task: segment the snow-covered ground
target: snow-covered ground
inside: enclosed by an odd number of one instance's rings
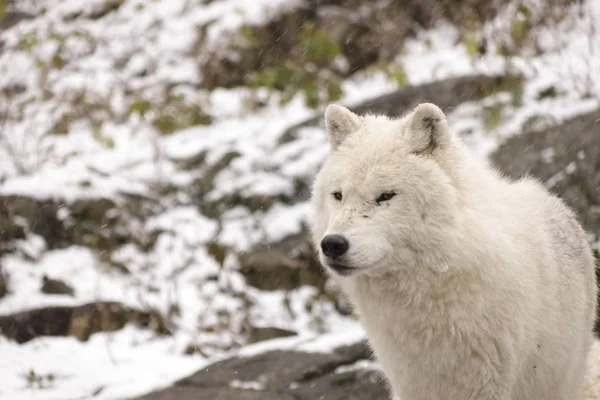
[[[215,20],[205,33],[214,47],[244,22],[257,23],[297,3],[289,0],[251,2],[224,0],[204,5],[182,0],[126,1],[119,9],[98,20],[79,18],[64,22],[71,15],[91,13],[105,1],[56,1],[48,2],[45,14],[0,33],[4,46],[0,58],[0,89],[20,84],[26,89],[1,106],[10,113],[0,137],[0,168],[0,195],[14,194],[38,198],[54,198],[69,202],[83,197],[120,199],[124,193],[153,197],[156,183],[184,189],[226,154],[234,151],[240,155],[215,176],[209,198],[218,201],[235,193],[272,196],[293,194],[293,179],[311,179],[329,148],[320,128],[303,128],[293,142],[278,144],[285,129],[314,115],[299,96],[283,107],[274,98],[263,108],[253,112],[244,105],[249,89],[218,89],[206,94],[193,88],[203,78],[191,53],[198,25]],[[112,261],[128,265],[128,275],[110,268],[92,249],[77,246],[47,251],[42,238],[31,234],[17,246],[24,251],[4,256],[0,261],[10,278],[10,293],[0,300],[0,315],[47,305],[75,305],[100,300],[112,300],[136,307],[152,307],[166,314],[174,303],[181,312],[173,321],[174,336],[162,337],[131,327],[109,334],[95,334],[85,344],[71,338],[42,337],[22,345],[0,338],[0,399],[112,399],[128,398],[169,384],[243,344],[238,333],[245,320],[259,326],[276,326],[297,331],[301,338],[279,340],[262,346],[284,346],[328,331],[330,340],[338,342],[344,332],[359,332],[356,322],[338,314],[331,303],[309,286],[288,293],[260,291],[247,285],[237,269],[236,253],[250,249],[254,244],[273,242],[300,231],[311,217],[307,203],[277,204],[264,211],[252,211],[240,205],[228,210],[219,220],[201,213],[184,191],[158,200],[164,210],[146,221],[140,229],[160,232],[155,246],[147,252],[129,243],[112,254]],[[588,0],[583,15],[572,13],[570,18],[540,34],[542,53],[513,58],[513,66],[527,77],[521,105],[513,105],[506,93],[478,102],[465,103],[449,112],[450,129],[481,157],[486,157],[504,137],[518,133],[525,122],[536,116],[550,116],[553,123],[599,107],[600,84],[592,78],[600,75],[600,35],[593,33],[592,22],[600,23],[600,2]],[[410,40],[399,59],[412,85],[466,74],[503,72],[506,61],[492,51],[489,56],[473,61],[454,28],[444,25]],[[175,85],[187,101],[201,103],[213,118],[211,125],[190,127],[167,136],[160,135],[148,122],[152,115],[127,115],[129,88],[151,99],[167,85]],[[74,119],[63,136],[45,134],[72,107],[62,99],[82,93],[103,105],[107,120],[99,128],[84,118]],[[396,89],[395,84],[382,73],[360,73],[345,81],[342,103],[349,105]],[[73,297],[42,294],[38,288],[42,275],[63,280],[76,289]],[[489,127],[482,116],[484,107],[502,103],[499,123]],[[177,162],[206,152],[205,166],[195,170],[182,170]],[[231,250],[221,266],[206,247],[212,241]],[[40,63],[50,63],[60,46],[65,67],[41,73]],[[28,386],[29,371],[52,379],[42,388]],[[508,17],[504,14],[488,26],[491,38]],[[188,345],[203,345],[204,355],[183,355]],[[539,92],[553,85],[558,96],[539,99]],[[226,314],[228,330],[212,332],[205,328],[222,324]],[[48,98],[39,87],[45,87],[54,94]],[[15,153],[23,165],[15,165]],[[23,50],[23,39],[31,44]]]

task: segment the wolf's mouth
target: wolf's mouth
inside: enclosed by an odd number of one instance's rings
[[[355,272],[356,268],[350,267],[347,266],[339,263],[333,262],[328,264],[328,267],[334,271],[338,274],[342,276],[348,276]]]

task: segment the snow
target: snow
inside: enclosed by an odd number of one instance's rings
[[[82,343],[73,338],[38,338],[25,344],[19,345],[0,337],[2,381],[0,389],[0,399],[15,400],[63,400],[90,397],[101,400],[118,399],[133,397],[150,390],[158,389],[181,377],[192,373],[206,365],[206,361],[196,356],[180,357],[176,352],[177,345],[173,338],[156,338],[147,332],[139,331],[131,327],[127,327],[121,331],[110,334],[99,333],[92,336],[88,342]],[[46,378],[43,383],[47,387],[39,388],[37,384],[29,385],[26,377],[32,370],[36,376],[46,377],[51,374],[51,383]]]
[[[137,395],[168,384],[224,356],[248,356],[275,349],[321,352],[362,340],[364,333],[356,321],[340,315],[314,287],[302,287],[289,292],[264,292],[248,286],[238,271],[237,253],[299,233],[312,219],[307,201],[296,201],[296,182],[310,180],[330,149],[321,127],[300,128],[292,141],[279,143],[286,129],[323,111],[307,109],[299,95],[282,107],[275,96],[260,110],[248,110],[243,99],[251,93],[247,88],[222,89],[206,92],[196,89],[203,78],[196,59],[224,49],[231,33],[245,23],[259,23],[300,3],[292,0],[224,0],[193,5],[185,0],[129,1],[101,19],[69,18],[76,14],[89,15],[105,4],[104,0],[88,2],[48,0],[46,14],[0,33],[0,90],[20,84],[26,89],[1,106],[11,116],[0,139],[0,194],[73,202],[79,199],[109,199],[120,205],[126,196],[136,195],[156,202],[157,214],[129,228],[157,238],[150,251],[133,242],[121,246],[106,260],[89,248],[73,246],[63,249],[47,249],[43,239],[30,233],[15,245],[20,251],[2,256],[0,263],[10,277],[10,293],[0,300],[0,315],[51,305],[76,305],[107,299],[142,309],[153,308],[165,314],[178,307],[170,322],[175,334],[165,338],[129,326],[120,332],[96,334],[85,344],[72,338],[39,338],[21,345],[0,337],[0,399],[73,399],[93,395],[95,399],[119,399]],[[532,116],[551,116],[553,123],[599,107],[600,84],[592,78],[600,73],[600,36],[589,34],[593,21],[600,22],[600,3],[590,0],[585,3],[587,12],[567,19],[541,35],[542,54],[513,58],[514,69],[526,76],[521,106],[502,93],[482,101],[464,103],[448,112],[449,126],[479,158],[486,158],[504,138],[518,133]],[[472,61],[455,28],[443,24],[410,40],[399,59],[412,85],[474,73],[501,73],[507,62],[494,52]],[[164,137],[150,123],[152,112],[128,115],[127,109],[134,99],[161,103],[166,86],[213,117],[212,124],[185,128]],[[248,198],[267,196],[285,199],[261,210],[250,210],[242,204],[233,205],[220,216],[203,215],[197,199],[183,193],[159,196],[154,189],[158,184],[185,189],[231,154],[237,155],[215,175],[206,199],[227,204],[233,194]],[[343,82],[344,97],[338,102],[349,106],[396,89],[396,84],[380,72],[361,72]],[[241,329],[248,320],[255,326],[275,326],[297,332],[297,337],[277,339],[241,348]],[[110,115],[100,128],[85,118],[76,117],[66,131],[44,136],[64,113]],[[63,281],[74,288],[74,296],[43,295],[39,289],[43,275]],[[28,388],[23,374],[31,370],[57,377],[49,389]],[[497,126],[486,126],[482,109],[501,104],[502,120]],[[210,22],[205,33],[209,39],[206,53],[194,53],[198,27]],[[66,66],[44,73],[38,66],[51,60],[60,48]],[[509,22],[509,9],[485,30],[493,38],[498,27]],[[539,91],[554,86],[559,95],[539,100]],[[204,355],[183,355],[185,347],[197,344]],[[225,249],[224,260],[218,260],[210,249],[216,245]],[[185,161],[204,158],[192,170],[179,167]],[[40,40],[27,51],[20,44],[24,38]],[[76,109],[62,99],[76,99],[85,92]],[[210,331],[217,326],[226,326],[225,331]],[[548,149],[546,156],[550,161],[554,150]],[[55,95],[45,99],[44,89]],[[253,383],[235,382],[243,388]]]

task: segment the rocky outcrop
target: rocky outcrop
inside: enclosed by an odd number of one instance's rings
[[[392,117],[400,116],[420,103],[428,101],[436,104],[443,109],[455,107],[466,101],[475,101],[501,91],[507,91],[515,94],[522,90],[522,77],[507,75],[497,75],[493,76],[481,75],[468,76],[447,79],[421,85],[410,86],[354,105],[347,105],[350,110],[360,115],[369,113],[386,115]],[[281,142],[292,141],[299,129],[310,126],[324,125],[323,119],[321,114],[289,128],[282,136]]]
[[[249,344],[283,337],[295,336],[296,332],[276,327],[261,327],[249,326],[248,342]]]
[[[63,295],[74,296],[74,289],[63,281],[62,280],[54,279],[47,277],[45,274],[42,279],[42,283],[41,290],[43,293],[50,294]]]
[[[491,155],[491,160],[508,176],[515,178],[531,175],[546,183],[550,190],[559,196],[572,208],[577,212],[581,222],[589,235],[592,243],[597,243],[600,238],[600,110],[594,112],[578,116],[545,130],[528,132],[508,139]],[[595,254],[597,258],[597,275],[600,280],[600,260],[597,248]],[[600,301],[599,303],[599,316],[596,321],[596,333],[600,336]]]
[[[388,400],[382,373],[370,361],[370,353],[363,341],[351,345],[339,347],[328,353],[275,350],[249,357],[235,357],[207,366],[195,374],[176,383],[171,387],[139,398],[139,400],[164,400],[177,399],[181,400],[204,399],[227,400],[312,400],[317,399],[340,400]]]
[[[133,323],[138,326],[151,329],[160,334],[168,334],[169,330],[163,317],[157,311],[144,311],[133,309],[114,302],[98,302],[77,306],[61,306],[47,307],[25,311],[10,315],[0,316],[0,334],[19,343],[27,342],[39,336],[72,336],[85,342],[92,334],[99,332],[110,332],[122,329],[128,323]]]
[[[8,292],[8,278],[1,265],[0,266],[0,299],[5,296]]]
[[[57,249],[75,245],[85,246],[103,253],[106,257],[117,247],[126,243],[136,243],[147,249],[151,244],[155,237],[135,235],[129,229],[131,222],[147,214],[147,199],[124,195],[121,204],[110,198],[81,198],[70,202],[57,198],[40,199],[25,195],[0,195],[0,252],[14,250],[11,246],[12,240],[25,238],[27,233],[32,233],[40,236],[44,239],[47,249]]]
[[[251,251],[240,254],[240,271],[246,278],[247,283],[260,289],[267,290],[292,290],[304,285],[312,285],[322,290],[325,286],[326,278],[322,271],[308,240],[308,233],[304,233],[289,237],[278,243],[259,246]]]
[[[35,18],[35,15],[30,13],[16,10],[10,10],[6,11],[2,17],[0,17],[0,31],[9,29],[14,26],[20,22],[25,20],[29,20]]]
[[[120,239],[113,235],[109,235],[106,228],[115,225],[116,215],[110,215],[109,211],[115,209],[116,205],[111,199],[83,199],[70,203],[54,199],[40,200],[32,197],[12,195],[0,195],[0,224],[1,240],[6,241],[24,237],[24,231],[30,231],[43,237],[50,249],[63,247],[74,244],[85,245],[93,247],[110,247],[109,241],[117,241]]]
[[[287,85],[297,85],[298,76],[315,66],[330,77],[324,83],[351,75],[376,63],[389,64],[401,50],[405,39],[414,35],[419,29],[430,28],[441,18],[457,26],[465,26],[468,17],[477,16],[468,20],[480,24],[493,17],[498,9],[499,3],[482,0],[463,2],[454,0],[386,2],[377,2],[362,0],[353,0],[347,2],[312,0],[307,2],[302,2],[300,7],[284,13],[259,26],[245,26],[240,33],[223,46],[205,53],[201,37],[197,46],[201,56],[200,69],[203,75],[202,87],[210,89],[218,87],[229,87],[247,84],[251,74],[269,74],[263,81],[281,90]],[[313,86],[320,77],[307,75],[308,79],[297,88],[302,91],[304,85]],[[285,71],[285,73],[270,74],[275,71]],[[340,64],[340,57],[346,61]]]
[[[542,131],[532,131],[509,138],[491,155],[491,160],[507,175],[516,178],[531,175],[546,183],[549,188],[567,202],[578,214],[585,229],[597,239],[600,234],[600,110],[594,112],[578,116],[558,125]]]

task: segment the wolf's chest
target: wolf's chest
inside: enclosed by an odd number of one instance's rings
[[[439,291],[434,292],[422,290],[414,284],[412,289],[409,285],[373,285],[373,282],[356,280],[344,287],[354,306],[362,323],[368,331],[370,337],[377,341],[389,341],[398,347],[410,347],[418,345],[419,348],[433,346],[438,338],[442,341],[447,341],[448,337],[466,334],[473,329],[473,315],[483,315],[483,302],[477,299],[476,293],[464,290],[458,295],[453,291],[449,292]]]

